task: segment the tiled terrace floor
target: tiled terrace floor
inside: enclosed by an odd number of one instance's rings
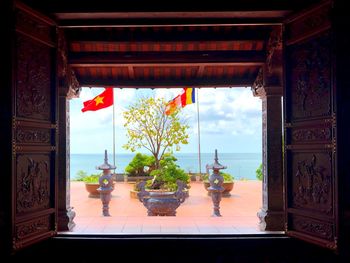
[[[220,205],[222,217],[211,217],[212,211],[212,202],[205,189],[202,182],[191,182],[190,197],[178,208],[176,217],[148,217],[146,214],[146,209],[139,200],[131,198],[129,192],[132,188],[132,184],[124,182],[117,182],[110,205],[110,211],[111,217],[102,217],[101,202],[99,198],[88,198],[88,194],[85,189],[84,183],[80,182],[71,182],[71,203],[77,214],[74,220],[77,225],[71,233],[76,234],[126,234],[254,234],[265,233],[258,230],[258,219],[256,214],[260,209],[262,202],[262,186],[260,181],[236,181],[232,193],[231,197],[223,198]]]

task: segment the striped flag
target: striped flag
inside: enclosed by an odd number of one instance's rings
[[[167,103],[165,113],[167,115],[173,114],[175,110],[179,107],[183,107],[182,108],[189,104],[195,103],[195,89],[193,88],[184,88],[182,93]]]

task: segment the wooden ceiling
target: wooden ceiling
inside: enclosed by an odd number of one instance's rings
[[[122,1],[73,1],[59,0],[45,1],[23,0],[29,5],[56,20],[59,26],[65,30],[68,42],[68,62],[73,69],[81,86],[151,87],[214,86],[251,86],[256,78],[259,70],[266,61],[268,53],[267,47],[271,32],[280,25],[284,18],[303,7],[319,1],[315,0],[275,1],[259,1],[255,0],[235,1],[215,1],[216,5],[206,3],[193,7],[177,1],[160,4],[153,1]]]
[[[222,85],[241,86],[251,85],[255,79],[259,69],[266,60],[266,53],[265,49],[271,28],[264,26],[249,27],[217,26],[213,27],[205,26],[179,26],[175,27],[167,26],[168,27],[98,28],[81,28],[69,29],[67,36],[69,40],[69,63],[73,68],[81,85],[114,85],[126,87],[131,86],[177,86],[192,85],[213,86]]]

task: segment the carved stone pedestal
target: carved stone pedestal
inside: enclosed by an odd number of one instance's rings
[[[58,217],[59,218],[58,223],[58,230],[61,231],[72,231],[76,224],[75,223],[73,220],[75,218],[76,214],[76,213],[71,206],[64,211],[65,210],[59,210]]]
[[[266,211],[263,207],[257,214],[258,217],[260,221],[259,224],[259,229],[262,231],[282,231],[284,227],[284,212],[282,211],[277,212],[273,211]]]

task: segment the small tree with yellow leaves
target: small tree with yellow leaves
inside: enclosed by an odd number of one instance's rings
[[[184,123],[180,118],[180,109],[175,110],[172,114],[168,115],[165,114],[166,103],[164,99],[160,98],[156,99],[151,97],[152,98],[142,98],[128,108],[124,113],[125,126],[127,129],[128,142],[123,147],[128,150],[135,152],[137,149],[144,148],[151,152],[155,159],[155,164],[156,168],[159,168],[159,164],[167,150],[175,149],[176,151],[180,151],[180,145],[184,144],[188,144],[188,138],[187,129],[190,127]]]

